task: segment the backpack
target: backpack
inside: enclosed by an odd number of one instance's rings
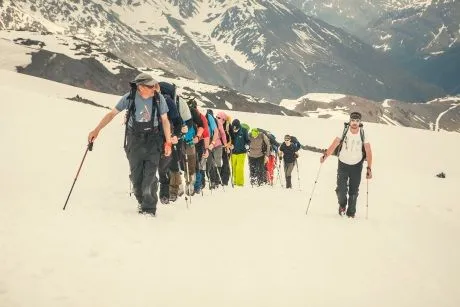
[[[349,129],[349,123],[347,122],[344,123],[344,128],[341,139],[339,144],[336,148],[332,154],[333,155],[338,157],[342,148],[344,139]],[[362,160],[363,162],[366,158],[366,152],[364,146],[365,135],[364,133],[363,124],[361,123],[359,124],[360,130],[360,135],[362,143],[362,153],[363,157]]]
[[[276,140],[276,137],[268,131],[264,130],[265,129],[258,128],[259,132],[264,133],[262,134],[266,135],[269,140],[270,146],[272,151],[277,152],[277,150],[280,145]],[[262,152],[265,154],[267,151],[267,146],[265,142],[263,142],[262,145]]]
[[[206,116],[201,113],[202,112],[196,111],[198,112],[203,123],[203,127],[204,131],[203,130],[202,138],[206,138],[210,137],[210,130],[208,122]]]
[[[213,115],[211,110],[208,110],[206,114],[206,118],[208,123],[209,128],[209,132],[211,141],[214,135],[214,130],[217,128],[217,124],[216,120]]]
[[[244,128],[248,133],[250,130],[250,126],[248,124],[244,123],[241,122],[240,124],[242,128]]]
[[[295,149],[295,151],[296,151],[300,150],[302,146],[301,144],[296,137],[291,135],[290,138],[291,136],[291,144],[293,144]]]

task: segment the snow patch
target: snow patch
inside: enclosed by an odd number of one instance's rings
[[[391,99],[385,99],[382,104],[382,107],[386,108],[390,108],[391,107],[389,103],[391,102]]]
[[[298,99],[302,99],[304,98],[315,101],[326,103],[330,103],[336,100],[341,99],[346,97],[347,96],[342,94],[322,93],[310,93]]]
[[[381,45],[374,45],[372,46],[376,49],[381,49],[385,52],[391,50],[391,47],[387,44],[383,44]]]
[[[228,108],[232,110],[233,109],[233,105],[229,102],[225,100],[225,104]]]

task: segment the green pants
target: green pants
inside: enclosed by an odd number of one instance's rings
[[[244,186],[244,167],[246,155],[246,153],[242,153],[240,154],[232,154],[231,159],[233,175],[233,181],[235,185],[240,186]]]

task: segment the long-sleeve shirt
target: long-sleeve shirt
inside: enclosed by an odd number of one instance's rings
[[[268,138],[265,134],[261,133],[260,132],[256,138],[254,138],[250,133],[249,136],[249,140],[250,142],[249,147],[249,151],[248,156],[254,158],[258,158],[264,155],[268,157],[270,152],[270,143]],[[264,154],[263,149],[263,143],[265,143],[267,149]]]

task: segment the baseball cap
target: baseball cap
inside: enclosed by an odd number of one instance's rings
[[[132,82],[136,84],[137,85],[143,85],[152,86],[158,83],[158,81],[156,80],[150,75],[146,73],[139,73]]]

